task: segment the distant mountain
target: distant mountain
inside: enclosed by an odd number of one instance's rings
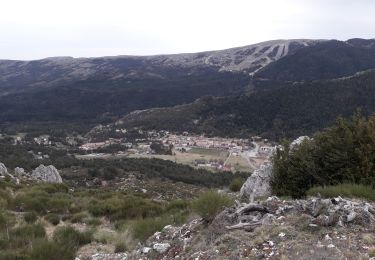
[[[348,78],[342,79],[293,84],[286,87],[259,92],[248,95],[214,98],[203,98],[190,104],[167,108],[160,108],[133,112],[116,122],[117,127],[139,127],[147,129],[160,129],[176,131],[189,131],[214,135],[231,136],[258,134],[275,139],[279,139],[283,137],[294,137],[309,134],[333,124],[338,116],[350,117],[359,107],[366,116],[375,112],[375,71],[368,71]]]
[[[339,41],[333,40],[329,41],[325,41],[299,49],[293,53],[263,68],[256,74],[256,78],[261,79],[266,79],[274,81],[287,81],[291,82],[327,79],[331,79],[353,75],[357,72],[375,68],[375,40],[352,39],[347,41]]]
[[[207,96],[236,96],[263,91],[272,97],[275,93],[284,92],[280,89],[286,88],[286,94],[293,82],[338,78],[350,76],[364,70],[375,68],[375,40],[352,39],[345,42],[330,40],[277,40],[231,49],[188,54],[144,56],[124,56],[93,58],[56,57],[32,61],[22,61],[0,60],[0,124],[9,124],[31,122],[47,122],[56,121],[64,123],[91,124],[111,122],[133,111],[161,107],[168,107],[190,103],[199,98]],[[267,92],[273,89],[277,92]]]
[[[171,106],[191,102],[203,96],[222,96],[241,93],[252,88],[252,80],[248,73],[252,73],[273,61],[277,60],[302,48],[318,43],[318,41],[306,40],[281,40],[261,43],[232,49],[191,54],[161,55],[151,56],[125,56],[94,58],[84,58],[58,57],[32,61],[14,61],[4,60],[0,61],[0,122],[15,123],[29,121],[59,121],[68,122],[77,121],[104,122],[138,109]]]
[[[253,73],[263,67],[304,47],[317,44],[320,41],[308,40],[276,40],[252,45],[224,50],[187,54],[144,56],[121,56],[94,58],[55,57],[32,61],[22,61],[0,60],[0,91],[7,90],[9,94],[21,89],[30,88],[43,88],[60,85],[64,85],[89,80],[104,80],[108,82],[131,81],[146,79],[166,80],[185,75],[192,75],[201,73],[201,69],[209,69],[221,72],[244,72]]]

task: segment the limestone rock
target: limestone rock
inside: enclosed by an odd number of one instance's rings
[[[299,137],[293,141],[290,145],[290,149],[292,149],[296,147],[305,141],[308,141],[312,139],[307,136],[301,136]]]
[[[8,172],[6,166],[2,163],[0,163],[0,176],[4,176],[8,175]]]
[[[126,253],[97,253],[93,255],[88,259],[93,260],[127,260],[128,258],[128,254]],[[76,257],[75,260],[81,260],[81,258],[80,257]]]
[[[157,251],[157,252],[161,254],[165,252],[171,247],[169,243],[156,243],[153,245],[153,249]]]
[[[241,197],[245,197],[250,199],[252,201],[257,198],[262,197],[266,197],[270,196],[272,191],[270,184],[273,172],[273,166],[271,162],[266,164],[262,165],[259,169],[255,170],[253,174],[249,177],[243,185],[240,191]],[[290,149],[292,150],[306,140],[312,140],[307,136],[301,136],[294,140],[290,145]]]
[[[19,177],[27,175],[26,174],[26,173],[24,169],[19,167],[16,167],[14,170],[14,174]]]
[[[261,166],[260,169],[254,171],[254,172],[246,181],[243,185],[240,191],[241,197],[253,198],[266,197],[271,195],[271,188],[270,183],[272,175],[273,169],[272,163],[268,163]]]
[[[34,170],[33,170],[31,174],[31,178],[38,181],[50,183],[62,183],[62,179],[58,171],[53,165],[45,166],[42,164]]]

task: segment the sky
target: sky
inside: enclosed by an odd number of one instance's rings
[[[119,55],[144,55],[207,51],[242,46],[274,39],[335,39],[344,40],[352,38],[375,38],[375,0],[0,0],[0,59],[15,59],[28,60],[56,56],[91,57]]]

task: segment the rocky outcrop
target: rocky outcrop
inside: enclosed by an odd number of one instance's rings
[[[160,254],[164,253],[171,247],[169,243],[156,243],[153,245],[153,249],[159,253]]]
[[[15,176],[19,177],[23,177],[27,175],[27,174],[23,168],[17,167],[14,169],[14,172]]]
[[[308,141],[312,139],[307,136],[301,136],[299,137],[293,141],[290,145],[290,149],[292,149],[296,147],[305,141]]]
[[[359,225],[365,227],[372,227],[375,223],[375,209],[374,204],[360,201],[355,201],[344,199],[340,197],[323,199],[314,197],[303,200],[295,200],[285,201],[275,197],[271,197],[260,203],[237,203],[235,207],[228,209],[222,212],[226,218],[219,215],[215,218],[214,222],[220,220],[222,223],[224,219],[227,223],[226,230],[240,229],[251,230],[257,226],[269,224],[274,220],[281,217],[285,217],[285,215],[293,213],[297,215],[304,214],[308,216],[310,223],[308,224],[310,227],[321,226],[337,226],[344,227],[353,224]]]
[[[2,163],[0,163],[0,176],[7,176],[8,174],[8,172],[6,166]]]
[[[261,197],[267,197],[271,195],[271,188],[270,183],[272,175],[273,169],[272,163],[268,163],[261,166],[260,169],[254,171],[254,172],[246,181],[243,185],[240,191],[241,197],[245,197],[250,199],[251,201],[254,199]]]
[[[272,163],[268,163],[262,165],[259,169],[255,170],[253,174],[249,177],[243,185],[240,191],[241,197],[248,198],[252,203],[255,198],[266,197],[270,196],[272,192],[270,184],[273,172],[273,167]],[[307,136],[301,136],[294,140],[290,145],[290,149],[292,150],[305,141],[312,140]]]
[[[47,166],[41,165],[34,170],[33,170],[30,176],[32,179],[37,181],[49,183],[62,183],[62,179],[57,169],[52,165]]]

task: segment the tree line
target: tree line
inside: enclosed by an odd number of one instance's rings
[[[307,190],[314,186],[321,186],[336,185],[342,183],[364,184],[375,187],[375,115],[367,118],[357,112],[351,119],[338,118],[336,124],[332,127],[320,132],[316,133],[312,140],[306,140],[296,147],[290,147],[290,142],[284,141],[273,157],[274,169],[274,174],[272,182],[272,188],[275,194],[296,197],[300,197],[305,195]]]

